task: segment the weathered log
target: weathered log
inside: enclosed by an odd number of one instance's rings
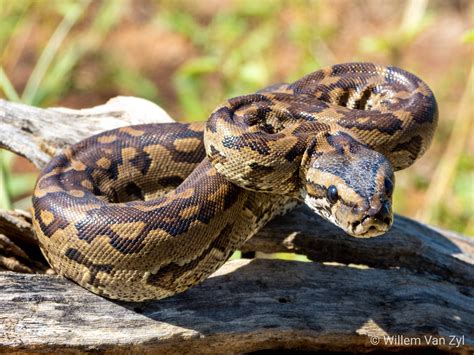
[[[272,349],[351,351],[366,352],[376,350],[402,351],[428,350],[468,353],[474,352],[474,243],[472,239],[429,227],[397,215],[392,230],[382,237],[365,240],[351,238],[304,207],[300,207],[287,215],[277,218],[243,246],[241,250],[269,253],[281,252],[305,255],[314,262],[257,259],[229,261],[209,279],[184,293],[164,300],[137,304],[110,301],[92,294],[69,281],[56,275],[0,272],[0,352],[37,351],[76,352],[94,350],[120,352],[135,351],[221,353],[247,352]],[[101,114],[94,110],[73,112],[61,110],[41,110],[0,100],[0,145],[21,153],[40,167],[53,155],[65,146],[102,130],[134,123],[144,123],[142,115],[129,114],[127,109],[112,109],[105,105]],[[17,271],[44,273],[48,268],[41,259],[28,214],[22,212],[0,211],[0,253]],[[150,110],[145,121],[159,122],[160,113]],[[109,117],[113,123],[97,126],[103,117]],[[13,260],[30,269],[21,269]],[[73,131],[74,135],[64,134]]]
[[[445,280],[426,277],[403,268],[386,270],[275,260],[232,260],[202,284],[184,293],[168,299],[144,304],[129,304],[109,301],[92,294],[60,277],[52,276],[6,273],[0,274],[0,283],[3,287],[0,296],[0,351],[40,350],[47,351],[60,350],[147,351],[213,353],[246,352],[268,349],[330,350],[335,351],[406,350],[407,346],[389,336],[403,336],[410,339],[420,339],[416,347],[465,352],[474,350],[472,331],[474,327],[474,312],[471,294],[466,294]],[[464,343],[458,348],[448,343],[435,345],[429,339],[437,339],[439,343],[453,339]]]
[[[322,262],[336,262],[346,264],[361,264],[374,268],[407,268],[422,273],[432,274],[444,278],[450,282],[465,285],[474,286],[474,240],[464,237],[452,232],[444,231],[427,226],[399,215],[395,215],[395,221],[391,230],[383,236],[366,240],[355,239],[341,232],[338,228],[312,213],[310,209],[301,206],[298,210],[272,221],[255,237],[249,240],[243,247],[243,251],[254,250],[266,253],[291,252],[305,255],[311,260]]]
[[[18,210],[14,211],[10,211],[0,210],[0,270],[9,270],[18,272],[35,273],[42,273],[46,272],[50,269],[39,249],[38,240],[35,235],[32,226],[31,215],[27,212]]]

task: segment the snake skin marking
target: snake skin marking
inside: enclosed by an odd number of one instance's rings
[[[69,278],[91,291],[108,298],[136,301],[168,297],[201,282],[225,262],[233,252],[277,214],[283,213],[302,201],[317,213],[356,238],[374,237],[387,231],[392,223],[392,194],[394,183],[394,171],[408,167],[425,152],[433,136],[437,121],[436,101],[428,86],[414,75],[396,67],[384,67],[369,63],[348,63],[325,68],[310,74],[291,84],[275,84],[256,93],[230,99],[213,112],[207,122],[140,125],[115,129],[86,139],[68,148],[49,163],[41,173],[35,188],[33,223],[44,255],[56,272]]]

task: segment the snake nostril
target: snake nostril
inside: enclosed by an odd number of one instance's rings
[[[352,229],[354,230],[362,223],[359,221],[355,221],[357,222],[353,222],[351,225]]]
[[[377,220],[384,223],[385,224],[390,224],[391,221],[390,212],[389,208],[384,204],[377,214],[376,212],[376,214],[372,217]]]

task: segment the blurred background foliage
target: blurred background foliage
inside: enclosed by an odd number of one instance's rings
[[[399,66],[417,74],[429,84],[437,96],[440,109],[440,122],[432,147],[417,164],[397,174],[394,208],[398,213],[474,236],[474,172],[473,107],[474,94],[473,47],[474,37],[473,22],[474,0],[409,0],[405,1],[379,0],[356,1],[344,0],[294,1],[218,0],[195,1],[189,0],[96,0],[0,0],[0,97],[37,106],[62,106],[82,108],[100,104],[117,95],[134,95],[157,102],[177,120],[205,120],[211,111],[226,98],[252,92],[272,83],[294,80],[323,66],[352,61],[371,61]],[[37,172],[27,161],[0,150],[0,208],[29,208],[32,189]]]

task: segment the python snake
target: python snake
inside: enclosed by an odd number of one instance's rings
[[[406,168],[424,153],[431,141],[437,122],[436,100],[427,85],[414,75],[395,67],[384,67],[368,63],[349,63],[330,67],[314,72],[291,84],[274,85],[256,93],[231,99],[213,112],[207,122],[139,125],[114,129],[86,139],[66,149],[52,160],[40,174],[33,197],[34,225],[44,255],[55,271],[93,292],[109,298],[136,301],[168,297],[201,282],[225,262],[233,252],[274,216],[300,201],[353,236],[365,238],[384,234],[392,224],[391,198],[394,185],[394,171]]]

